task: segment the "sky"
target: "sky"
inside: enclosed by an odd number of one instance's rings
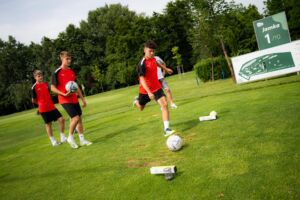
[[[31,41],[39,44],[44,36],[53,39],[57,38],[58,34],[64,31],[69,24],[73,24],[78,27],[80,22],[87,19],[88,12],[97,8],[105,6],[105,4],[112,4],[119,3],[124,6],[128,6],[129,10],[135,11],[138,15],[143,13],[148,16],[152,16],[153,12],[162,13],[167,4],[170,0],[0,0],[0,38],[6,42],[10,34],[18,41],[27,45],[31,43]],[[249,3],[254,4],[258,7],[259,12],[263,13],[263,0],[235,0],[236,3],[241,3],[247,7]]]

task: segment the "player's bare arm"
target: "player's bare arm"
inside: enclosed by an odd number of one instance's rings
[[[166,72],[169,74],[172,74],[173,72],[173,70],[169,68],[166,67],[165,63],[158,63],[157,61],[157,65],[161,68]]]
[[[34,98],[32,98],[32,102],[33,104],[37,104],[37,100]]]
[[[87,103],[83,95],[82,94],[81,90],[80,89],[79,87],[77,90],[77,94],[78,94],[83,104],[83,107],[86,107],[87,105]]]
[[[72,93],[70,92],[64,93],[57,89],[58,88],[54,85],[51,85],[51,91],[55,93],[56,94],[64,96],[68,96]]]

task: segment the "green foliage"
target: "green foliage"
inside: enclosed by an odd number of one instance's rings
[[[162,14],[155,13],[151,19],[153,30],[153,36],[158,45],[157,54],[162,57],[168,66],[176,66],[176,60],[172,59],[173,55],[171,50],[174,46],[178,46],[179,50],[178,54],[181,54],[182,58],[182,63],[186,70],[188,71],[192,69],[191,57],[193,50],[191,44],[188,40],[189,35],[190,35],[193,28],[193,20],[189,2],[187,1],[175,0],[177,1],[171,1],[167,4],[166,8]]]
[[[266,5],[266,15],[271,15],[276,14],[280,12],[285,11],[287,18],[289,29],[289,30],[292,40],[295,40],[300,39],[300,25],[299,21],[300,17],[300,1],[296,0],[267,0],[263,3]]]
[[[223,78],[226,78],[230,76],[230,72],[228,69],[227,64],[225,58],[220,56],[220,57],[211,58],[203,59],[199,62],[194,65],[194,69],[196,74],[198,78],[204,82],[211,80],[215,80]],[[212,65],[215,67],[213,67],[214,73],[213,72],[214,78],[212,79]]]
[[[83,91],[84,93],[84,95],[92,95],[100,92],[100,91],[97,87],[96,89],[98,90],[92,90],[92,89],[94,86],[93,70],[93,66],[81,66],[81,69],[77,76],[77,82]]]
[[[32,85],[28,83],[16,83],[18,84],[13,84],[8,87],[7,90],[9,99],[13,104],[14,108],[15,106],[16,111],[20,111],[24,109],[28,109],[33,107],[31,103],[31,87]]]
[[[193,9],[195,12],[196,27],[191,37],[194,51],[194,60],[196,61],[203,58],[218,56],[223,54],[221,47],[220,40],[222,39],[230,56],[235,56],[240,54],[247,53],[257,50],[256,40],[252,23],[255,20],[262,18],[256,7],[251,5],[246,8],[241,5],[237,5],[221,0],[214,1],[210,0],[204,0],[202,1],[192,1]]]
[[[93,66],[92,70],[91,74],[92,72],[92,78],[93,76],[94,80],[96,80],[100,87],[102,92],[104,92],[103,84],[104,80],[105,77],[103,72],[101,71],[99,67],[95,65],[96,66]]]
[[[239,6],[232,6],[231,11],[224,16],[225,27],[223,25],[224,37],[224,41],[228,49],[231,56],[235,56],[243,54],[252,52],[257,50],[257,44],[254,31],[252,22],[262,18],[262,15],[258,13],[257,7],[251,5],[246,8]]]
[[[194,68],[196,75],[197,77],[198,75],[198,78],[204,82],[208,81],[209,79],[210,81],[211,75],[211,70],[210,72],[211,67],[211,63],[210,60],[212,59],[202,59],[202,60],[195,64]]]
[[[176,66],[179,67],[177,66],[182,66],[182,58],[178,51],[179,51],[179,48],[176,46],[171,49],[171,50],[173,54],[173,57],[172,57],[175,61],[176,59]]]
[[[0,103],[0,111],[1,115],[30,108],[31,102],[26,100],[30,100],[29,91],[32,78],[32,72],[30,69],[31,64],[30,55],[30,49],[24,45],[18,42],[12,37],[10,36],[7,42],[1,43],[0,54]]]

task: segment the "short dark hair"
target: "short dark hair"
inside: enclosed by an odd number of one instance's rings
[[[150,40],[144,43],[144,47],[152,49],[156,49],[157,47],[157,45],[154,41]]]

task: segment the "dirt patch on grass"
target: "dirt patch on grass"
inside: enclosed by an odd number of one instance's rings
[[[190,142],[188,141],[193,141],[196,136],[197,136],[196,133],[192,133],[183,137],[185,143]]]
[[[159,166],[163,164],[160,162],[146,162],[145,160],[141,160],[131,159],[132,160],[128,160],[127,163],[128,168],[141,168],[148,167]]]

